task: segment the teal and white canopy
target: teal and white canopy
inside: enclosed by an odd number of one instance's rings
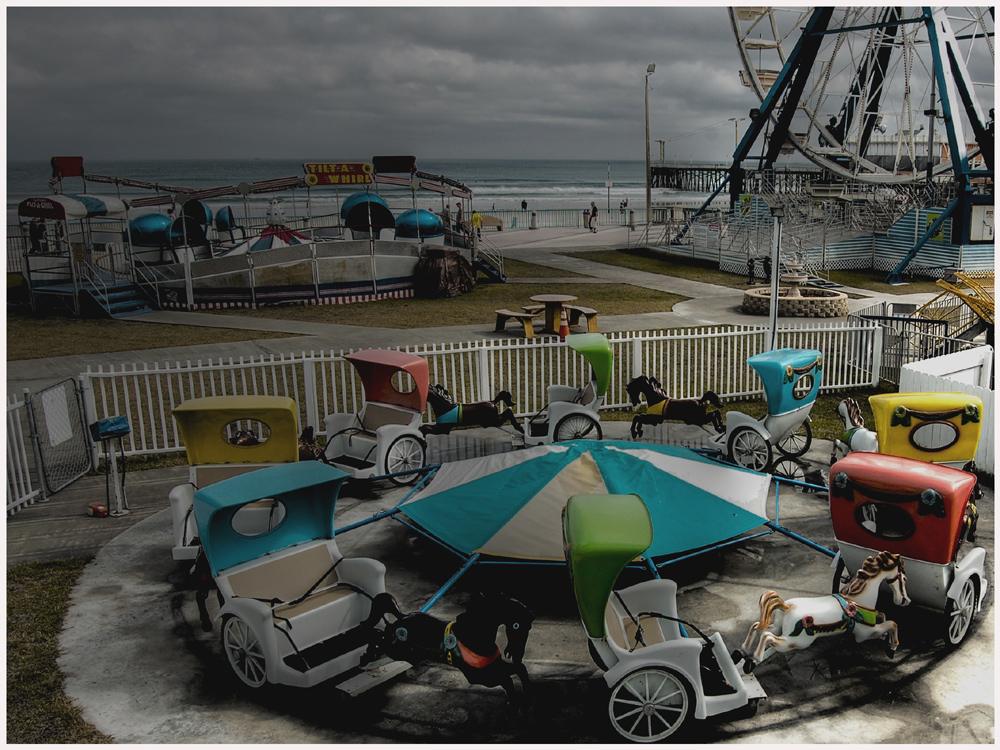
[[[569,497],[579,494],[638,494],[646,503],[653,523],[654,539],[645,556],[660,557],[703,548],[738,536],[765,524],[770,476],[718,463],[685,448],[618,441],[575,441],[443,464],[428,487],[400,505],[400,511],[438,540],[467,555],[478,553],[495,557],[542,561],[563,561],[562,512]]]

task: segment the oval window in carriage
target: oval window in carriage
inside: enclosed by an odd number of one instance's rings
[[[859,526],[878,538],[886,540],[900,540],[907,539],[917,530],[912,516],[900,506],[883,503],[873,503],[869,502],[858,506],[855,511],[855,521]]]
[[[929,452],[938,452],[948,449],[957,443],[961,435],[959,428],[951,422],[945,421],[930,421],[916,425],[909,434],[909,442],[917,449]]]
[[[286,508],[279,498],[265,498],[247,504],[239,508],[233,516],[231,524],[234,531],[244,537],[257,537],[266,534],[280,526],[286,515]]]
[[[807,397],[812,391],[815,384],[814,374],[808,373],[797,379],[793,386],[792,395],[797,400],[801,400]]]
[[[270,439],[271,429],[267,424],[257,419],[249,419],[245,418],[231,421],[222,427],[222,437],[228,443],[242,447],[249,447],[264,444]]]

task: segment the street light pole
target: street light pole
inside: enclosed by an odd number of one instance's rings
[[[734,144],[737,148],[739,146],[738,123],[743,121],[747,118],[728,118],[728,120],[734,122],[735,132],[735,139]]]
[[[655,70],[655,64],[648,64],[645,80],[645,133],[646,147],[645,151],[646,157],[646,219],[647,231],[652,222],[651,193],[650,141],[649,118],[649,112],[648,81],[649,77]]]

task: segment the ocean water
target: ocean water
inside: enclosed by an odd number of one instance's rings
[[[644,161],[544,160],[417,160],[418,170],[451,178],[468,186],[473,192],[472,207],[479,210],[520,208],[523,200],[532,209],[577,208],[583,211],[593,200],[599,208],[616,208],[627,198],[630,209],[645,207]],[[84,159],[86,173],[146,181],[163,185],[201,189],[259,180],[303,175],[302,161],[257,159],[243,160],[191,160],[91,161]],[[49,195],[50,163],[12,161],[8,163],[7,190],[8,222],[16,222],[16,205],[25,198]],[[306,190],[290,192],[249,196],[246,206],[240,195],[207,201],[213,210],[229,204],[236,215],[263,216],[271,199],[279,196],[286,214],[306,214]],[[318,187],[310,189],[308,211],[315,216],[336,212],[338,205],[354,191],[348,188]],[[413,197],[409,189],[381,185],[372,187],[395,209],[413,208]],[[125,200],[150,195],[150,191],[89,182],[86,192],[98,195],[117,195]],[[440,211],[444,205],[442,195],[417,190],[417,207]],[[84,192],[81,178],[67,178],[61,192],[70,193]],[[653,201],[685,195],[665,190],[653,190]],[[342,161],[370,161],[369,157]]]

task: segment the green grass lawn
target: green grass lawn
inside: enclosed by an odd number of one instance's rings
[[[685,262],[660,253],[643,249],[629,250],[583,251],[564,253],[572,257],[642,271],[734,288],[743,289],[748,288],[745,275],[726,273],[708,265],[695,262]]]
[[[288,337],[292,334],[194,326],[168,325],[123,320],[70,318],[53,315],[47,316],[7,312],[7,360],[12,361],[48,357],[149,349],[153,348],[234,342],[260,339]]]
[[[63,693],[64,681],[56,662],[59,651],[58,639],[68,607],[69,593],[89,559],[75,558],[60,561],[19,565],[7,570],[7,743],[14,743],[111,743],[112,739],[96,730],[82,719],[80,710]],[[95,649],[113,650],[114,644],[102,643],[99,639],[94,644]]]

